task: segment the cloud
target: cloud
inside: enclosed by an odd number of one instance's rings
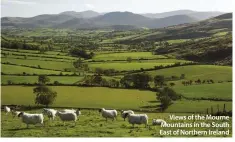
[[[27,5],[32,5],[37,3],[32,1],[18,0],[2,0],[1,3],[1,5],[10,5],[14,4]]]
[[[85,4],[85,7],[89,9],[94,9],[96,7],[90,4]]]

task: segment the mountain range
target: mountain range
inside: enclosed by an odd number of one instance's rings
[[[52,28],[73,28],[84,29],[105,28],[116,29],[116,28],[120,29],[124,29],[147,28],[160,28],[175,25],[186,23],[191,23],[203,20],[223,14],[222,12],[199,12],[188,10],[181,10],[162,13],[156,13],[138,14],[130,12],[116,12],[100,13],[93,11],[88,11],[78,12],[72,11],[68,11],[57,14],[45,14],[27,18],[19,17],[2,17],[1,22],[2,28],[8,27],[29,28],[49,27]]]

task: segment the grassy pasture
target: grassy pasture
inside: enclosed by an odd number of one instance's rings
[[[202,79],[200,80],[207,79],[212,79],[215,81],[231,81],[232,79],[232,67],[226,66],[205,65],[204,65],[194,65],[190,66],[174,67],[172,68],[164,69],[153,71],[146,72],[153,76],[158,75],[163,75],[167,77],[170,77],[174,75],[179,77],[181,74],[185,74],[185,79],[188,80],[192,79],[193,80]]]
[[[9,62],[14,64],[23,65],[33,66],[38,67],[39,64],[41,68],[50,69],[62,70],[63,71],[65,69],[70,69],[75,70],[75,68],[74,68],[72,63],[64,62],[48,61],[35,60],[19,59],[7,58],[3,58],[2,57],[1,62]]]
[[[13,82],[14,83],[37,83],[38,81],[38,76],[18,76],[6,75],[2,75],[1,78],[1,83],[3,84],[7,84],[8,79],[9,80]],[[59,83],[68,84],[72,84],[78,81],[83,79],[83,77],[75,76],[77,77],[73,76],[47,76],[50,78],[50,82],[48,83],[53,83],[55,81],[59,81]]]
[[[38,69],[26,67],[12,65],[8,65],[2,64],[1,65],[2,72],[10,74],[22,74],[24,72],[30,74],[35,74],[33,73],[38,74],[60,74],[61,72],[61,71],[57,71],[49,70]],[[73,72],[62,72],[64,74],[73,74]]]
[[[69,62],[69,63],[73,62],[73,60],[65,59],[61,59],[51,58],[37,57],[27,56],[26,59],[29,60],[33,60],[48,61],[63,62]],[[25,57],[23,56],[11,55],[7,55],[6,57],[2,55],[1,59],[5,58],[10,59],[25,59]]]
[[[8,52],[11,56],[13,54],[18,55],[33,56],[35,56],[45,58],[60,58],[74,60],[78,58],[74,57],[63,55],[47,54],[43,54],[33,53],[26,53],[22,52],[10,51],[2,51],[2,53],[4,53],[8,54]]]
[[[191,123],[193,122],[189,120],[179,120],[175,121],[170,119],[170,113],[147,113],[150,127],[147,128],[143,125],[135,125],[135,128],[131,127],[133,126],[126,121],[124,121],[120,116],[120,111],[117,118],[118,119],[113,121],[109,120],[106,122],[100,115],[97,110],[81,110],[82,115],[80,115],[75,127],[74,122],[66,122],[66,126],[63,126],[63,123],[57,116],[55,120],[50,122],[45,115],[44,122],[45,126],[43,127],[39,125],[34,126],[30,125],[28,129],[27,129],[25,124],[18,118],[12,118],[11,114],[5,116],[5,113],[1,113],[2,122],[1,129],[1,136],[4,137],[173,137],[171,136],[160,136],[160,130],[169,130],[169,128],[164,128],[160,126],[152,126],[151,122],[153,118],[164,119],[167,123],[171,123],[178,122],[182,123],[186,122]],[[231,118],[228,122],[231,126],[225,130],[229,129],[230,135],[225,137],[232,137],[232,122]],[[186,130],[192,130],[194,129],[199,130],[208,130],[208,128],[192,128],[186,127],[188,128],[182,128]],[[32,113],[40,113],[41,111],[40,109],[38,110],[26,111]],[[180,135],[176,137],[197,137],[192,135],[184,136]],[[212,131],[217,129],[221,131],[224,128],[210,128]],[[211,120],[207,120],[203,122],[210,123],[213,121]],[[188,114],[180,113],[179,115],[192,115]],[[170,128],[172,130],[176,130],[180,128]],[[217,137],[222,137],[221,135],[217,135]],[[144,113],[142,112],[134,112],[137,113]],[[219,120],[214,122],[220,122]],[[209,136],[210,137],[216,137],[214,136]],[[197,136],[200,137],[205,137],[203,136]],[[203,121],[198,121],[199,122]]]
[[[133,61],[129,63],[130,62],[113,62],[99,63],[95,63],[89,64],[89,67],[94,69],[95,68],[111,69],[120,70],[139,70],[141,68],[145,68],[143,69],[150,68],[154,68],[154,66],[157,66],[164,65],[162,66],[171,65],[177,62],[182,62],[180,63],[188,62],[184,60],[168,59],[160,59],[158,60],[153,60],[137,62],[138,61]]]
[[[187,86],[179,85],[174,86],[173,89],[177,92],[182,94],[183,96],[191,98],[202,98],[200,97],[209,98],[217,98],[228,99],[232,99],[232,83],[214,83],[216,84],[211,84],[195,85],[191,85]]]
[[[144,109],[145,106],[156,105],[156,97],[155,92],[145,91],[134,90],[118,89],[114,89],[98,87],[88,88],[81,87],[61,86],[54,86],[50,87],[57,92],[57,98],[53,106],[62,107],[75,107],[94,108],[103,107],[107,108],[128,109]],[[2,86],[2,104],[7,104],[30,105],[34,105],[34,100],[33,87],[15,86]],[[16,95],[21,97],[21,99],[14,99]],[[157,108],[152,108],[155,109]]]
[[[209,108],[209,114],[212,106],[215,113],[216,111],[217,113],[217,105],[219,105],[220,109],[220,111],[223,110],[223,105],[226,104],[226,111],[228,111],[232,110],[232,102],[219,101],[215,101],[199,100],[194,101],[190,100],[184,100],[180,101],[173,102],[175,103],[171,105],[170,105],[165,112],[174,113],[192,113],[196,112],[197,113],[206,113],[206,109]]]
[[[125,60],[129,57],[131,57],[133,59],[138,59],[142,58],[149,59],[166,58],[165,56],[161,55],[154,55],[150,52],[128,52],[124,53],[116,53],[100,54],[96,55],[92,58],[95,60]]]
[[[40,54],[38,50],[31,50],[17,49],[2,48],[1,49],[2,51],[6,51],[17,52],[17,51],[23,53],[27,53]],[[67,53],[63,53],[58,51],[48,51],[43,54],[54,55],[59,55],[57,54],[62,55],[64,56],[68,54]]]

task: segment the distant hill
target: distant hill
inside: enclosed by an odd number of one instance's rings
[[[6,27],[32,28],[44,27],[63,28],[79,28],[83,29],[96,28],[102,28],[107,27],[116,29],[117,25],[123,25],[118,27],[119,30],[122,26],[124,30],[129,29],[131,25],[131,29],[146,27],[147,28],[160,28],[175,25],[194,22],[198,21],[198,17],[202,17],[203,13],[199,13],[195,14],[193,11],[185,10],[175,12],[178,15],[169,16],[167,15],[172,15],[174,12],[170,12],[161,14],[167,16],[167,17],[157,19],[153,18],[146,17],[142,15],[129,12],[110,12],[105,14],[101,14],[97,12],[91,11],[78,12],[72,11],[68,11],[57,14],[46,14],[40,15],[33,17],[28,18],[14,17],[5,17],[1,18],[2,24],[1,22],[3,28]],[[182,16],[178,14],[184,13]],[[185,16],[185,13],[190,14]]]
[[[99,13],[94,11],[88,10],[89,11],[78,12],[72,11],[68,11],[60,13],[59,15],[67,15],[72,16],[78,18],[91,18],[96,17],[100,15],[103,15]]]
[[[192,18],[199,20],[203,20],[214,17],[225,13],[221,12],[200,12],[189,10],[176,10],[178,11],[173,11],[161,13],[150,13],[142,14],[143,16],[151,18],[162,18],[171,16],[180,15],[186,15]]]

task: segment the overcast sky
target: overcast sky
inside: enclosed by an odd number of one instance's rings
[[[124,11],[128,11],[136,13],[157,13],[169,11],[182,9],[186,9],[198,11],[214,11],[231,12],[233,7],[232,0],[1,0],[1,17],[8,16],[31,17],[36,15],[43,14],[55,14],[66,11],[80,11],[91,10],[99,12]]]

